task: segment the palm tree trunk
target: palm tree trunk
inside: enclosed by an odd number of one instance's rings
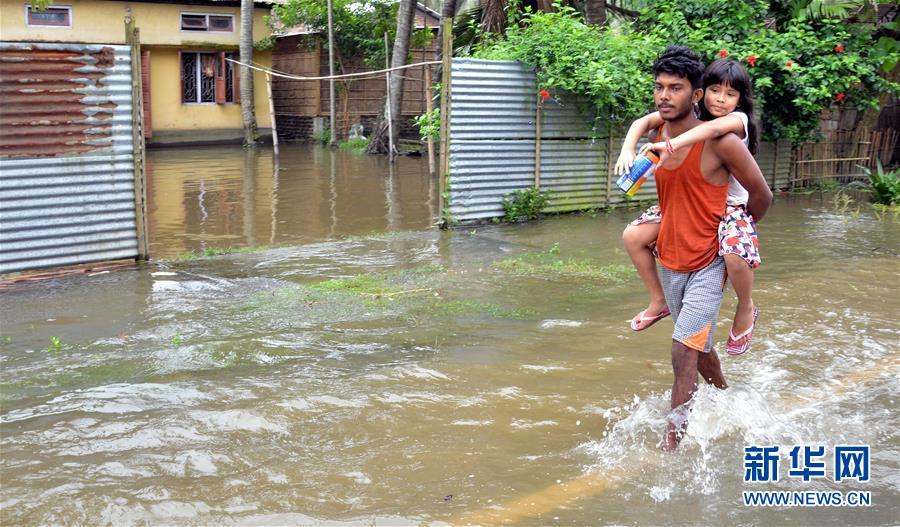
[[[607,4],[606,0],[586,0],[584,9],[585,21],[588,25],[602,25],[606,23],[607,17]]]
[[[241,65],[240,74],[240,90],[241,108],[244,132],[244,146],[256,146],[258,141],[258,133],[254,102],[253,74],[250,68]],[[253,59],[253,37],[252,33],[254,4],[252,0],[241,0],[240,40],[239,47],[240,61],[245,64],[251,64]]]
[[[448,18],[452,20],[455,16],[457,7],[457,0],[443,0],[441,10],[441,21]],[[442,43],[443,21],[439,27],[436,45],[436,59],[440,59],[442,54]],[[435,78],[439,79],[441,78],[440,67],[438,65]]]
[[[483,0],[481,4],[483,8],[481,23],[481,29],[486,32],[500,34],[504,32],[507,20],[506,15],[506,0]]]
[[[399,128],[397,124],[400,118],[404,83],[403,77],[405,73],[403,70],[392,72],[390,86],[390,102],[386,96],[384,110],[368,147],[367,153],[374,154],[387,154],[389,149],[388,132],[388,122],[393,123],[391,124],[394,145],[399,137]],[[406,65],[412,32],[417,0],[401,0],[397,16],[397,26],[391,62],[391,68]]]

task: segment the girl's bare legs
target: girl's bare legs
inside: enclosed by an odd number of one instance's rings
[[[738,301],[731,331],[733,335],[739,335],[749,329],[753,321],[753,312],[754,304],[752,298],[752,292],[754,277],[753,271],[746,261],[738,255],[729,253],[724,256],[728,276],[737,295]],[[743,344],[748,337],[744,337],[737,340],[737,344]]]
[[[623,242],[626,250],[631,258],[638,273],[650,295],[650,302],[643,316],[651,317],[657,315],[667,307],[666,302],[656,268],[655,258],[648,245],[657,239],[660,227],[660,223],[644,223],[639,225],[630,225],[623,231]]]

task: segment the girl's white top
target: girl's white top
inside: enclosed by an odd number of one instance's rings
[[[749,198],[749,193],[731,174],[729,181],[728,193],[726,203],[731,206],[746,205]],[[749,146],[748,116],[744,112],[738,111],[733,111],[730,115],[738,116],[742,121],[745,133],[743,139],[745,146]]]

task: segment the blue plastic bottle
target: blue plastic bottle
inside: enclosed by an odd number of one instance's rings
[[[648,177],[652,175],[659,161],[659,157],[652,151],[648,151],[647,153],[636,160],[633,165],[630,171],[620,176],[616,182],[617,187],[630,197],[633,197],[638,190]]]

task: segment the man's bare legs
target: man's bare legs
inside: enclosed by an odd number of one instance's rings
[[[638,225],[629,225],[623,232],[623,243],[632,261],[650,296],[650,302],[643,316],[649,317],[656,316],[667,307],[659,277],[657,273],[655,258],[648,245],[656,241],[659,233],[660,223],[645,223]]]
[[[724,258],[729,278],[737,295],[738,301],[731,330],[733,335],[739,335],[749,329],[753,321],[753,312],[754,304],[752,298],[754,275],[753,271],[744,259],[735,254],[726,254]],[[747,340],[746,336],[737,340],[737,344],[742,344]]]
[[[720,389],[726,389],[728,386],[723,374],[720,361],[716,352],[713,348],[709,353],[698,353],[698,371],[703,379],[709,384],[711,384]]]
[[[727,383],[721,370],[720,361],[714,349],[707,353],[702,353],[688,347],[680,342],[673,340],[671,353],[674,379],[671,395],[671,407],[670,420],[662,446],[663,450],[671,451],[675,450],[686,432],[688,421],[687,417],[690,410],[688,404],[697,389],[697,377],[698,371],[705,381],[721,389],[727,388]]]

